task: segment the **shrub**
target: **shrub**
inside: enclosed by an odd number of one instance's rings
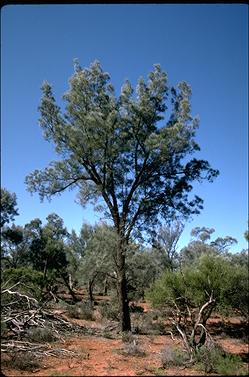
[[[181,366],[185,364],[188,359],[188,355],[184,352],[178,349],[177,349],[170,347],[163,347],[165,348],[161,349],[160,356],[161,354],[161,361],[163,368],[174,366]]]
[[[21,283],[17,290],[27,294],[39,300],[41,299],[42,294],[42,290],[44,286],[44,282],[43,275],[41,272],[35,270],[30,267],[21,267],[19,268],[10,268],[3,271],[1,278],[2,283],[9,281],[10,285],[20,282]]]
[[[3,337],[7,335],[8,329],[6,322],[1,321],[1,337]]]
[[[221,375],[238,375],[241,364],[241,362],[240,358],[236,355],[229,354],[225,354],[224,356],[217,360],[216,365],[217,373]]]
[[[35,328],[30,328],[27,332],[26,337],[31,341],[40,343],[47,342],[52,342],[56,340],[57,339],[54,335],[53,331],[50,329],[46,328],[42,328],[34,327]]]
[[[158,319],[155,322],[153,319],[155,314],[151,313],[144,313],[146,314],[134,317],[134,332],[138,334],[140,334],[161,335],[165,333],[165,326],[163,322]]]
[[[210,346],[204,346],[198,351],[197,356],[197,361],[199,361],[201,369],[208,373],[212,372],[217,373],[221,375],[236,375],[240,367],[241,360],[238,356],[227,353],[219,346],[214,344]]]
[[[122,333],[122,341],[125,343],[131,343],[135,338],[133,334],[131,333],[133,332],[127,331],[123,332]]]
[[[104,302],[106,303],[101,303],[100,308],[100,313],[102,317],[112,320],[119,321],[119,311],[117,305],[110,303],[108,303]]]
[[[114,338],[113,334],[109,331],[105,329],[102,334],[103,334],[103,337],[109,339],[113,339]]]
[[[140,347],[134,339],[133,342],[126,343],[121,353],[124,355],[133,356],[145,357],[146,355],[145,351],[140,348]]]
[[[11,362],[10,360],[11,367],[17,369],[27,371],[32,371],[41,367],[41,363],[39,359],[35,358],[34,355],[29,354],[31,353],[20,352],[16,352],[13,356]]]
[[[93,313],[93,309],[90,303],[84,302],[80,302],[82,303],[77,303],[73,305],[68,305],[67,308],[68,315],[72,318],[80,319],[91,320],[91,321],[95,320]]]

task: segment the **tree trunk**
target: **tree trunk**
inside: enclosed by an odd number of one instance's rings
[[[69,274],[69,284],[71,291],[72,289],[73,286],[72,285],[72,277],[70,273]]]
[[[73,301],[75,302],[79,301],[76,296],[73,290],[70,285],[69,280],[68,280],[66,275],[63,273],[61,273],[61,277],[63,278],[65,284],[68,289],[69,292],[72,297]]]
[[[104,284],[103,295],[106,296],[107,296],[108,290],[108,281],[107,277],[105,277]]]
[[[125,252],[126,244],[124,241],[120,240],[117,251],[117,287],[119,304],[120,322],[121,331],[131,331],[131,326],[129,306],[127,291],[127,283],[125,271]]]
[[[90,280],[88,282],[88,295],[89,301],[92,307],[94,301],[93,294],[93,289],[94,279]]]

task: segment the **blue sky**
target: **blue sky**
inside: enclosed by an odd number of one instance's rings
[[[200,116],[200,127],[196,136],[202,150],[197,157],[207,159],[213,167],[220,170],[220,176],[212,183],[196,184],[194,193],[204,198],[204,211],[186,225],[180,244],[184,245],[189,241],[191,229],[197,225],[216,228],[215,237],[230,235],[240,241],[233,251],[248,247],[242,235],[247,228],[248,210],[248,39],[248,5],[225,4],[205,5],[176,4],[118,5],[10,5],[2,8],[2,70],[1,169],[2,186],[17,194],[19,213],[15,223],[24,224],[37,217],[44,220],[49,213],[55,212],[63,218],[68,229],[79,229],[83,221],[93,223],[98,220],[100,214],[94,214],[89,206],[85,211],[75,201],[76,192],[67,192],[49,202],[40,203],[38,195],[31,196],[26,190],[24,182],[25,176],[35,169],[44,168],[55,157],[53,146],[44,141],[38,123],[39,114],[37,110],[41,96],[40,88],[44,79],[52,84],[56,99],[62,105],[61,98],[68,87],[68,80],[73,72],[73,59],[78,57],[82,66],[87,66],[96,59],[100,60],[104,70],[109,72],[117,94],[124,80],[128,78],[134,86],[139,76],[147,76],[155,63],[159,63],[168,75],[170,85],[175,85],[183,79],[192,86],[192,114]]]

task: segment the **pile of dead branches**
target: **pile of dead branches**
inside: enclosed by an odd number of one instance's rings
[[[28,295],[19,282],[11,287],[7,288],[2,288],[1,297],[1,330],[2,334],[1,351],[6,352],[28,351],[40,356],[41,354],[46,355],[69,355],[67,350],[51,348],[50,341],[41,339],[39,342],[32,341],[32,331],[44,329],[45,332],[52,334],[53,340],[58,340],[65,343],[63,336],[74,333],[88,333],[88,329],[71,323],[60,315],[54,313],[43,304],[39,303],[37,299]]]

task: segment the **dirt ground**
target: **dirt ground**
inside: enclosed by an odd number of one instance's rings
[[[86,336],[82,336],[68,339],[63,343],[55,345],[68,350],[79,352],[79,356],[68,359],[51,357],[43,359],[43,368],[34,371],[29,375],[36,376],[147,376],[163,374],[168,376],[201,375],[205,375],[204,372],[190,368],[186,369],[174,368],[161,370],[160,353],[161,348],[167,346],[175,346],[179,341],[174,342],[169,336],[148,336],[140,335],[139,338],[141,347],[146,353],[146,357],[136,356],[125,356],[120,353],[123,347],[122,339],[107,339],[102,337]],[[248,345],[244,344],[239,340],[230,340],[224,339],[219,341],[228,352],[239,354],[248,352]],[[12,369],[1,370],[7,376],[27,376],[27,372],[20,371]]]
[[[173,347],[182,348],[181,339],[176,337],[173,341],[170,335],[137,335],[138,344],[145,353],[143,356],[133,356],[127,355],[122,352],[125,344],[122,340],[120,335],[113,339],[107,337],[90,335],[77,335],[64,339],[64,342],[57,342],[51,345],[52,348],[61,348],[76,352],[75,356],[68,358],[60,358],[51,356],[43,358],[42,363],[42,367],[31,372],[17,370],[10,367],[6,368],[3,362],[2,373],[7,376],[155,376],[159,375],[176,376],[197,376],[206,375],[202,371],[192,368],[182,368],[178,367],[163,369],[161,364],[160,355],[160,350],[164,347]],[[213,337],[225,350],[231,353],[243,356],[244,362],[243,374],[247,375],[248,359],[248,344],[243,339],[226,337],[221,334]],[[71,319],[71,321],[85,327],[98,329],[102,329],[105,324],[97,315],[96,321],[89,321],[78,319]],[[228,320],[231,326],[239,325],[240,321],[237,318]],[[221,318],[212,318],[213,324],[219,324]],[[143,304],[145,312],[151,310],[147,304]],[[7,355],[2,355],[2,360],[6,360]]]

